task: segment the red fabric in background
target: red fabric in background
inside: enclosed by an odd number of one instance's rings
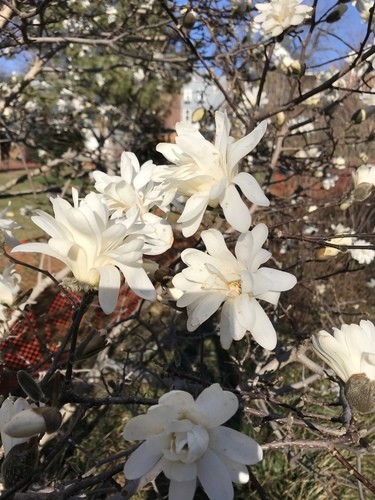
[[[39,370],[48,368],[51,356],[57,349],[59,343],[67,332],[71,324],[73,313],[72,304],[60,289],[51,286],[38,297],[37,303],[31,306],[28,312],[13,325],[9,337],[0,344],[0,355],[3,368],[14,371],[22,369],[35,373]],[[133,313],[137,308],[141,299],[132,292],[125,284],[120,290],[119,304],[112,316],[105,316],[95,301],[90,307],[82,322],[82,330],[93,328],[101,328],[114,317],[118,319],[124,319]],[[80,302],[80,295],[69,293],[71,300],[78,306]]]

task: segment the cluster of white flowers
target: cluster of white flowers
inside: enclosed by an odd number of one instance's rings
[[[175,277],[174,284],[179,306],[188,306],[188,330],[193,330],[206,320],[224,302],[220,332],[222,345],[229,349],[232,339],[240,340],[249,330],[260,344],[269,349],[276,346],[276,332],[257,300],[264,300],[276,305],[281,291],[290,289],[297,282],[291,275],[267,268],[257,269],[270,257],[270,253],[261,248],[267,237],[267,226],[261,225],[249,232],[251,221],[250,211],[238,192],[238,186],[247,199],[261,206],[266,206],[270,203],[255,178],[249,173],[239,171],[239,161],[257,145],[265,133],[266,123],[262,122],[254,131],[238,141],[231,137],[229,120],[225,113],[216,112],[216,136],[214,144],[205,139],[195,127],[183,122],[177,124],[176,144],[161,143],[156,149],[174,164],[157,166],[150,160],[141,165],[133,153],[126,152],[122,154],[120,175],[109,175],[99,171],[93,173],[96,190],[80,200],[76,189],[72,189],[73,205],[60,198],[52,199],[54,218],[41,210],[31,219],[51,237],[48,243],[28,243],[15,247],[14,252],[35,252],[47,254],[64,262],[84,289],[98,289],[100,305],[105,313],[110,313],[115,309],[120,287],[122,274],[131,288],[142,298],[153,300],[157,294],[145,269],[154,270],[156,266],[143,262],[143,255],[158,255],[169,249],[173,242],[173,230],[166,218],[151,212],[155,209],[167,213],[171,204],[181,207],[181,195],[186,201],[179,219],[184,236],[191,236],[198,230],[207,207],[221,207],[227,221],[234,229],[243,233],[238,240],[235,258],[226,248],[223,237],[215,230],[202,233],[210,256],[199,251],[200,261],[197,270],[195,265]],[[199,299],[203,296],[210,305],[204,314],[198,304],[197,290],[202,287]],[[186,250],[182,257],[185,263],[191,263],[195,250]]]
[[[228,248],[223,234],[215,229],[204,230],[201,235],[207,251],[188,248],[182,252],[182,261],[188,266],[173,278],[171,292],[179,307],[187,307],[187,330],[193,332],[222,306],[219,333],[222,347],[228,350],[233,340],[241,340],[248,331],[264,349],[274,349],[277,341],[275,328],[258,301],[264,301],[276,306],[281,292],[292,288],[296,283],[296,277],[280,270],[261,266],[270,259],[271,253],[263,248],[269,232],[265,224],[259,224],[250,230],[251,214],[239,191],[250,201],[261,206],[269,206],[269,201],[255,178],[249,173],[240,171],[239,161],[256,147],[266,131],[266,123],[262,122],[248,135],[237,141],[230,135],[230,123],[225,113],[216,112],[216,140],[211,143],[194,127],[186,123],[178,123],[176,144],[159,144],[157,148],[173,165],[155,166],[151,160],[141,165],[133,153],[124,152],[121,159],[120,175],[111,175],[98,171],[93,173],[96,191],[80,198],[77,190],[72,188],[72,204],[61,198],[51,198],[54,217],[38,209],[31,219],[50,236],[48,242],[25,243],[14,248],[13,252],[34,252],[47,254],[65,263],[74,275],[74,285],[83,290],[98,290],[99,303],[105,314],[113,312],[117,304],[122,274],[130,287],[141,297],[151,300],[156,299],[156,292],[147,271],[155,270],[155,264],[144,261],[144,255],[158,255],[169,249],[173,242],[173,233],[167,217],[172,205],[182,212],[178,221],[186,238],[198,232],[207,207],[214,209],[220,206],[232,233],[239,231],[233,254]],[[196,401],[185,391],[173,391],[161,397],[157,406],[150,408],[147,415],[135,417],[127,423],[124,433],[125,439],[146,440],[126,462],[125,473],[127,479],[136,479],[162,470],[171,481],[169,498],[193,498],[198,481],[211,500],[233,499],[233,482],[246,483],[250,477],[244,464],[253,464],[262,459],[262,449],[251,439],[222,425],[238,410],[237,397],[214,384],[203,391]]]
[[[304,22],[308,14],[312,13],[312,7],[308,6],[302,4],[302,0],[270,0],[270,2],[260,3],[255,4],[256,9],[261,12],[254,18],[254,23],[260,23],[263,31],[265,35],[276,37],[282,34],[286,30],[292,26],[299,26]]]

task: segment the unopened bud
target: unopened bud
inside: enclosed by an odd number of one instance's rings
[[[356,201],[363,201],[368,198],[371,194],[373,188],[373,184],[363,182],[356,187],[353,193],[353,199]]]
[[[104,349],[108,344],[105,334],[106,332],[104,329],[104,334],[96,330],[92,330],[83,341],[77,346],[75,354],[75,358],[78,360],[82,359],[86,359],[98,353]]]
[[[16,414],[4,427],[3,432],[12,437],[17,438],[25,438],[34,436],[45,432],[50,433],[55,432],[61,426],[62,420],[62,416],[58,409],[50,407],[43,407],[39,408],[32,408],[24,410]]]
[[[331,247],[319,247],[315,252],[315,258],[320,261],[324,261],[336,256],[341,252],[337,248]]]
[[[4,487],[8,489],[12,488],[22,481],[30,477],[33,473],[37,466],[39,457],[38,448],[38,440],[35,438],[27,442],[16,445],[9,451],[2,464],[1,471]]]
[[[285,122],[286,117],[284,112],[278,112],[276,116],[276,123],[278,127],[282,127],[282,126]]]
[[[347,10],[348,8],[347,6],[343,4],[339,4],[327,17],[325,20],[328,23],[333,23],[341,19],[341,18]]]
[[[363,414],[370,413],[375,411],[375,381],[368,378],[363,372],[359,374],[355,374],[351,376],[345,385],[345,394],[349,404],[352,408]]]
[[[27,395],[35,402],[45,401],[45,396],[39,385],[29,373],[23,370],[19,370],[17,373],[17,380],[20,386]]]
[[[189,29],[191,29],[194,25],[197,19],[197,15],[195,11],[194,10],[190,10],[185,13],[182,23],[184,28]]]

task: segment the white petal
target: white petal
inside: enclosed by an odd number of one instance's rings
[[[197,484],[196,479],[188,481],[175,481],[171,480],[168,493],[168,500],[193,500]]]
[[[215,450],[215,452],[226,467],[230,476],[232,482],[240,484],[244,484],[248,482],[250,477],[249,472],[247,466],[234,461],[230,459],[224,455],[222,455]]]
[[[99,302],[102,309],[105,314],[109,314],[113,312],[116,306],[118,298],[121,282],[119,270],[114,266],[98,267],[97,270],[100,274],[99,289]]]
[[[238,399],[234,394],[228,391],[223,391],[219,384],[216,383],[203,390],[196,400],[197,409],[203,413],[207,418],[207,428],[217,427],[230,419],[236,412],[238,408]]]
[[[233,169],[240,159],[244,157],[251,151],[255,148],[264,135],[266,131],[267,126],[267,122],[263,121],[249,134],[241,139],[229,145],[227,151],[227,162],[230,169]]]
[[[140,297],[149,300],[155,300],[156,296],[155,290],[149,278],[146,273],[142,267],[133,267],[124,265],[118,263],[117,265],[123,273],[125,277],[127,283],[130,288]]]
[[[220,152],[224,159],[226,157],[228,141],[230,130],[230,123],[226,113],[221,112],[217,111],[215,114],[216,133],[215,138],[215,146]]]
[[[160,438],[157,436],[151,436],[134,451],[127,460],[124,467],[124,474],[127,479],[137,479],[148,473],[157,463],[162,457],[162,452]]]
[[[182,412],[194,405],[194,398],[188,393],[184,391],[178,390],[174,390],[165,394],[159,398],[159,404],[163,404],[171,406],[177,409]]]
[[[139,415],[130,419],[125,426],[123,434],[124,439],[133,441],[134,440],[143,440],[154,434],[160,434],[164,429],[166,423],[172,415],[171,408],[166,405],[155,405],[149,409],[148,413],[144,415]]]
[[[255,316],[255,320],[250,332],[258,344],[265,349],[272,350],[276,347],[277,342],[277,338],[275,330],[272,324],[267,315],[263,309],[254,298],[251,301],[251,306],[252,312]]]
[[[257,181],[253,176],[245,172],[241,172],[232,179],[233,183],[239,186],[242,192],[249,201],[260,206],[269,206],[270,202],[268,198],[265,196],[264,192]]]
[[[231,260],[235,263],[235,259],[232,253],[228,249],[224,239],[223,234],[219,231],[215,229],[210,229],[201,232],[201,237],[206,247],[208,253],[216,258],[221,259],[227,259]]]
[[[189,463],[185,463],[178,461],[173,461],[162,458],[161,463],[162,469],[166,477],[171,480],[176,481],[190,481],[194,480],[197,476],[197,462]]]
[[[209,431],[210,437],[210,448],[234,461],[243,464],[252,465],[262,460],[263,456],[262,448],[258,444],[257,442],[240,432],[224,426],[220,426],[212,429]]]
[[[263,267],[256,272],[256,276],[263,276],[267,278],[272,284],[272,288],[269,290],[276,291],[284,291],[289,290],[294,287],[297,282],[297,280],[295,276],[287,272],[282,271],[269,268]]]
[[[218,309],[227,296],[227,292],[223,291],[224,292],[219,291],[219,292],[203,294],[200,301],[198,301],[193,305],[189,308],[188,327],[188,331],[193,331],[215,313]],[[181,304],[181,300],[178,302]]]
[[[339,342],[331,335],[327,332],[322,330],[316,335],[312,336],[312,343],[315,350],[320,356],[336,373],[340,377],[342,381],[346,382],[353,374],[361,373],[360,359],[356,356],[352,356],[352,353],[348,350],[347,346]]]
[[[208,449],[203,457],[198,461],[198,478],[203,488],[210,500],[232,500],[234,496],[234,492],[233,487],[229,473],[224,464],[223,464],[215,453]]]
[[[202,218],[207,206],[208,200],[207,196],[203,196],[199,194],[200,195],[194,195],[189,198],[186,203],[182,214],[177,221],[180,223],[187,222],[198,217]]]
[[[241,325],[236,318],[235,312],[234,310],[233,301],[226,301],[223,306],[221,313],[220,330],[220,338],[221,346],[225,349],[229,349],[231,344],[234,339],[238,340],[242,339],[246,332],[246,328]]]
[[[251,224],[251,216],[250,212],[248,208],[242,200],[237,190],[234,185],[229,185],[226,190],[224,197],[220,204],[223,210],[225,218],[230,225],[236,230],[240,232],[246,232],[249,228]]]

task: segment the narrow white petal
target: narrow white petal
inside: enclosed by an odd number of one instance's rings
[[[139,440],[143,440],[154,434],[160,434],[164,428],[164,424],[161,418],[155,418],[155,414],[149,412],[144,415],[139,415],[134,417],[129,420],[125,426],[123,434],[124,439],[132,441]],[[165,417],[167,420],[168,412],[170,413],[170,409],[165,406]]]
[[[239,186],[242,192],[249,201],[260,206],[269,206],[270,202],[264,193],[263,189],[262,189],[257,181],[253,176],[245,172],[241,172],[232,179],[233,183]]]
[[[188,393],[184,391],[177,390],[173,390],[165,394],[159,398],[159,404],[168,405],[175,408],[180,411],[183,411],[194,405],[194,398]]]
[[[124,467],[124,474],[127,479],[137,479],[148,473],[157,463],[162,457],[161,443],[158,436],[151,436],[133,452],[127,460]]]
[[[251,301],[251,306],[252,312],[255,316],[255,320],[250,332],[258,344],[265,349],[272,350],[276,347],[277,342],[277,338],[275,330],[271,322],[262,307],[258,304],[257,300],[253,299]]]
[[[238,340],[242,339],[246,332],[246,328],[242,327],[236,318],[233,303],[233,301],[228,301],[224,303],[221,313],[220,330],[220,340],[221,344],[224,349],[229,349],[231,344],[233,340]]]
[[[223,391],[219,384],[216,383],[202,391],[196,400],[197,409],[203,413],[207,419],[207,427],[210,428],[219,426],[229,420],[236,412],[238,408],[238,399],[234,394],[229,391]]]
[[[352,356],[352,353],[348,350],[347,346],[341,343],[326,331],[321,331],[312,337],[312,343],[315,350],[324,361],[334,370],[341,380],[345,382],[354,374],[360,373],[361,371],[360,359],[356,356]]]
[[[227,162],[230,169],[233,169],[237,163],[251,151],[255,148],[264,135],[266,131],[267,126],[267,122],[263,121],[249,134],[241,139],[233,143],[228,146],[227,155]]]
[[[205,210],[207,206],[208,200],[207,196],[197,195],[193,195],[187,200],[186,204],[182,214],[177,221],[180,223],[187,222],[199,216],[202,218]]]
[[[173,461],[162,458],[161,463],[162,469],[166,477],[171,480],[176,481],[191,481],[196,479],[197,475],[197,462],[189,463],[185,463],[177,461]]]
[[[246,232],[249,228],[251,224],[251,215],[249,210],[241,198],[237,190],[234,185],[229,185],[226,190],[224,197],[220,204],[223,210],[225,218],[230,225],[236,230],[240,232]]]
[[[228,457],[219,453],[215,449],[215,452],[226,467],[230,476],[232,482],[239,484],[246,484],[250,478],[248,469],[246,465],[237,462],[229,459]]]
[[[136,266],[132,267],[117,263],[117,265],[123,273],[125,277],[127,283],[130,288],[140,297],[149,300],[155,300],[156,296],[155,290],[151,282],[144,269],[141,267]]]
[[[217,311],[220,306],[227,296],[227,292],[223,291],[212,293],[208,292],[202,295],[201,300],[196,302],[189,310],[188,327],[189,331],[195,330],[197,327],[203,323]],[[183,303],[180,299],[179,304]]]
[[[201,237],[206,247],[208,253],[216,258],[221,259],[227,259],[235,262],[235,259],[232,253],[228,249],[224,239],[223,234],[219,231],[215,229],[210,229],[201,232]]]
[[[100,275],[99,288],[99,302],[102,309],[105,314],[109,314],[113,312],[116,306],[118,298],[121,283],[119,270],[114,266],[109,266],[96,268]]]
[[[284,291],[289,290],[295,286],[297,282],[297,280],[295,276],[287,272],[282,271],[273,269],[272,268],[262,267],[256,272],[256,276],[263,276],[273,284],[270,290],[277,291]]]
[[[213,428],[209,431],[210,437],[210,448],[234,461],[243,464],[252,465],[262,460],[263,456],[262,449],[255,440],[233,429],[223,426]]]
[[[210,500],[232,500],[234,496],[234,492],[232,482],[228,470],[215,453],[209,449],[208,449],[203,457],[198,461],[198,478],[203,488]]]
[[[197,484],[197,479],[193,479],[189,481],[177,481],[171,480],[168,493],[168,500],[193,500]]]

